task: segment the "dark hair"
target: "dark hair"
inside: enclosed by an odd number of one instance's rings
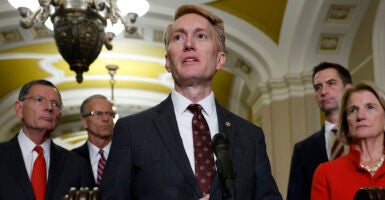
[[[344,67],[342,65],[335,63],[326,62],[322,62],[313,68],[313,72],[312,79],[314,85],[314,78],[317,72],[318,73],[320,71],[331,68],[336,70],[337,71],[340,78],[345,86],[348,84],[352,84],[352,80],[350,72]]]
[[[40,80],[34,80],[29,82],[22,86],[22,88],[20,90],[18,98],[19,101],[23,101],[29,93],[32,86],[37,85],[43,85],[53,87],[57,92],[58,93],[60,102],[62,102],[61,95],[59,91],[54,84],[49,81],[42,79],[38,79]]]
[[[349,135],[349,131],[347,119],[347,109],[346,111],[347,104],[352,94],[359,91],[366,91],[370,92],[377,98],[381,105],[383,110],[385,111],[385,93],[378,87],[373,83],[368,81],[364,81],[359,83],[351,88],[347,89],[341,99],[341,108],[339,112],[339,135],[342,141],[346,142],[346,143],[350,144],[352,140],[351,136]]]
[[[226,52],[225,51],[225,34],[223,21],[221,18],[214,14],[210,11],[203,8],[199,6],[193,5],[181,5],[176,11],[174,15],[174,21],[183,16],[191,13],[199,15],[207,19],[214,28],[216,33],[216,44],[218,51]],[[172,32],[172,28],[173,24],[171,24],[167,26],[167,27],[164,34],[164,41],[166,49],[167,49],[170,41]]]
[[[94,94],[96,95],[93,95],[85,99],[82,103],[80,107],[80,112],[81,116],[84,116],[88,114],[88,112],[86,108],[86,106],[91,100],[96,99],[104,99],[109,100],[104,95],[98,94]],[[112,106],[112,103],[111,104]]]

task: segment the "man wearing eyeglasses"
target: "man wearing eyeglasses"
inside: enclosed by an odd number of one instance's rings
[[[80,113],[82,117],[81,122],[86,131],[88,135],[88,139],[86,143],[79,147],[71,150],[79,155],[80,155],[88,161],[90,174],[94,176],[90,178],[93,180],[93,186],[99,186],[102,179],[102,175],[105,164],[108,157],[109,152],[112,138],[112,134],[114,123],[115,112],[113,110],[112,104],[105,96],[98,94],[89,97],[82,102],[80,109]]]
[[[9,141],[0,144],[0,180],[3,182],[0,185],[0,199],[34,200],[55,199],[62,199],[72,186],[77,188],[90,186],[91,182],[89,172],[87,166],[86,161],[80,157],[57,145],[51,140],[51,134],[57,126],[61,115],[62,105],[61,95],[58,90],[51,82],[44,80],[34,80],[24,85],[21,89],[17,100],[14,104],[14,108],[21,121],[21,129],[18,134]]]

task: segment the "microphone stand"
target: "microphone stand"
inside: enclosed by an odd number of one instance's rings
[[[223,174],[223,170],[220,162],[217,159],[216,163],[217,167],[217,171],[219,178],[221,182],[222,194],[222,199],[225,200],[235,200],[235,178],[233,174],[233,173],[229,176],[224,177]]]
[[[221,182],[222,199],[225,200],[235,200],[235,178],[234,174],[232,161],[231,156],[230,142],[229,141],[224,133],[218,133],[213,137],[212,142],[212,147],[215,154],[217,158],[216,163],[218,176]]]

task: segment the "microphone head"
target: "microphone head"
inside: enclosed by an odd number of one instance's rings
[[[212,140],[211,143],[212,148],[216,156],[218,156],[218,152],[225,150],[228,150],[229,148],[230,143],[225,134],[220,132],[215,135]]]

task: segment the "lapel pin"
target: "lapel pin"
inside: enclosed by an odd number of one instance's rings
[[[231,123],[227,121],[226,120],[225,125],[228,127],[232,126],[231,125]]]

